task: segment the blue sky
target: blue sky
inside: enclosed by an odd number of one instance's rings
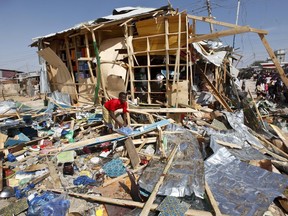
[[[76,24],[111,14],[114,8],[129,6],[137,6],[157,8],[168,4],[168,0],[104,0],[106,1],[92,0],[77,1],[75,0],[51,0],[47,1],[31,0],[0,0],[0,68],[26,71],[30,71],[39,69],[38,59],[35,48],[28,47],[33,38],[63,30],[71,27]],[[259,28],[270,31],[266,37],[273,50],[284,49],[288,56],[288,23],[287,16],[288,0],[240,0],[240,9],[238,25],[248,25],[255,28]],[[253,33],[248,33],[237,35],[235,39],[235,46],[237,53],[244,56],[238,66],[246,66],[257,60],[266,60],[268,55],[257,34]],[[212,15],[219,21],[235,23],[238,0],[210,0]],[[190,14],[200,16],[207,16],[206,0],[170,0],[171,5],[181,11],[185,10]],[[204,26],[199,24],[196,33],[209,33],[209,25]],[[226,44],[232,46],[232,37],[225,37],[221,39]],[[224,28],[215,26],[215,29],[219,31],[224,30]],[[288,61],[287,55],[285,60]]]

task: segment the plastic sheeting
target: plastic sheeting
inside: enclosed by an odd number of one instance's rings
[[[17,106],[16,102],[12,101],[1,101],[0,104],[0,114],[4,114],[15,113],[17,108]]]
[[[235,157],[225,148],[221,148],[209,158],[205,162],[205,178],[219,206],[221,213],[236,216],[240,215],[251,216],[253,215],[258,216],[262,216],[274,199],[275,198],[282,195],[282,193],[288,185],[288,178],[283,175],[270,172],[258,167],[253,166],[239,160]]]
[[[179,197],[189,196],[194,193],[198,197],[203,198],[204,192],[204,164],[197,139],[188,131],[179,127],[171,128],[175,125],[169,125],[171,130],[181,131],[183,133],[177,133],[166,134],[165,139],[167,140],[167,144],[172,150],[176,143],[180,143],[178,151],[176,154],[173,162],[164,181],[157,194],[161,195]],[[156,160],[151,160],[149,165],[144,171],[139,180],[139,184],[141,188],[151,193],[159,178],[162,173],[166,163]]]
[[[51,93],[51,91],[48,80],[49,80],[48,77],[48,75],[46,69],[46,65],[44,64],[42,64],[42,68],[40,72],[40,93],[44,94]]]
[[[52,94],[52,98],[60,105],[72,106],[71,105],[71,100],[69,94],[58,92],[60,91],[55,91]]]

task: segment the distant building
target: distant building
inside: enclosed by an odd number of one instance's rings
[[[13,70],[5,69],[0,69],[0,82],[3,83],[15,83],[19,82],[15,79],[19,74],[25,73],[22,71]]]

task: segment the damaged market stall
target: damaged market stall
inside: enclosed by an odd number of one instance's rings
[[[24,112],[14,121],[3,121],[0,125],[1,160],[4,177],[0,176],[6,184],[0,195],[5,199],[17,197],[17,202],[10,202],[0,210],[0,215],[11,215],[27,211],[29,215],[38,215],[47,211],[58,212],[62,215],[69,214],[147,215],[152,211],[160,215],[263,215],[272,205],[279,212],[283,211],[275,203],[281,201],[283,209],[287,203],[287,149],[281,149],[269,141],[275,138],[281,139],[286,146],[288,138],[273,126],[274,134],[270,130],[260,134],[244,124],[243,112],[233,112],[224,93],[226,88],[232,83],[233,71],[229,59],[229,50],[221,46],[211,46],[209,41],[202,41],[237,33],[250,32],[266,33],[264,31],[246,27],[242,27],[176,12],[168,7],[158,9],[126,8],[115,10],[113,15],[55,34],[40,38],[33,44],[39,46],[39,53],[46,61],[45,65],[53,93],[48,107],[34,113]],[[120,129],[111,134],[104,134],[101,108],[85,104],[93,100],[94,92],[105,97],[117,96],[118,91],[130,91],[129,106],[138,98],[151,105],[145,109],[129,108],[131,118],[129,132]],[[192,90],[196,84],[211,93],[222,106],[219,110],[198,106],[197,110],[191,107],[195,95]],[[196,20],[206,21],[223,25],[233,29],[201,36],[195,33]],[[82,106],[72,106],[67,103],[59,103],[62,92],[71,97],[72,103],[85,101]],[[162,114],[185,113],[179,125]],[[152,104],[159,101],[176,107],[153,108]],[[8,146],[6,141],[12,138],[22,143]],[[24,140],[18,131],[29,137],[30,141]],[[192,28],[187,20],[192,19]],[[251,116],[256,122],[257,116]],[[88,63],[84,67],[81,62]]]
[[[106,98],[116,97],[118,92],[123,91],[129,92],[132,101],[151,104],[162,103],[167,106],[192,105],[195,99],[193,92],[193,85],[199,85],[206,78],[208,89],[220,103],[223,107],[231,111],[227,102],[229,97],[227,92],[232,92],[227,88],[233,84],[232,76],[237,77],[233,72],[231,60],[232,50],[223,46],[214,47],[208,45],[211,41],[222,37],[249,32],[253,32],[258,34],[279,72],[284,83],[288,84],[283,71],[265,38],[267,32],[263,30],[216,21],[212,19],[190,15],[185,12],[180,13],[168,6],[156,9],[126,7],[113,10],[113,15],[100,18],[96,20],[80,24],[72,28],[42,37],[35,38],[32,46],[37,46],[41,57],[45,59],[44,64],[48,73],[49,82],[53,91],[57,90],[70,95],[74,103],[91,101],[102,96]],[[228,30],[203,34],[196,33],[197,21],[204,22],[229,28]]]

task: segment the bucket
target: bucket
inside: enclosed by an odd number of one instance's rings
[[[48,99],[44,99],[44,100],[43,103],[44,101],[44,106],[48,106]]]

